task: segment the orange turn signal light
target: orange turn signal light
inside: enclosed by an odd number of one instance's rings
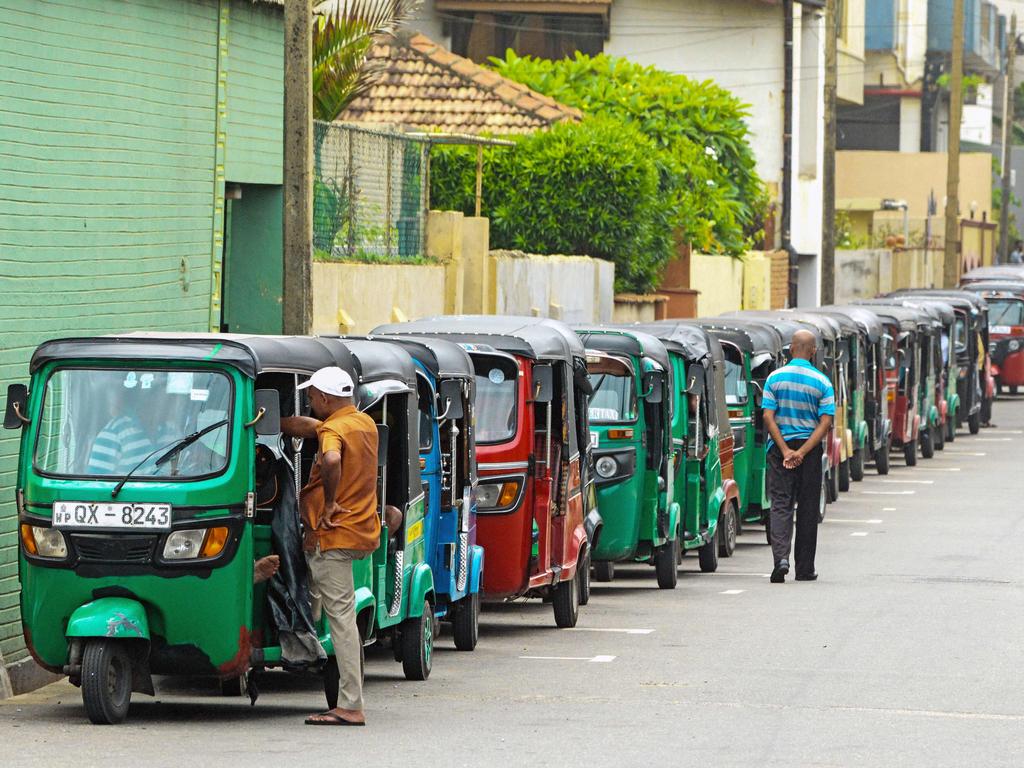
[[[888,392],[887,396],[887,400],[890,402],[894,401],[896,396],[894,391],[891,388]]]
[[[209,528],[206,533],[200,553],[200,558],[210,558],[215,557],[223,551],[227,543],[229,531],[227,527],[220,526]]]
[[[632,439],[634,436],[634,430],[630,428],[631,429],[610,429],[608,432],[608,439]]]
[[[38,553],[36,542],[31,526],[27,523],[22,523],[20,526],[21,539],[26,553],[34,556],[39,554]]]
[[[511,505],[514,501],[518,493],[519,487],[519,482],[503,482],[501,493],[498,500],[498,507],[506,507]]]

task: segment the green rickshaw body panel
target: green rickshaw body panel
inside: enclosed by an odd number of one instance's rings
[[[253,382],[231,367],[191,360],[183,370],[214,370],[229,377],[232,389],[228,463],[221,474],[203,479],[169,482],[159,480],[129,481],[117,497],[118,503],[169,503],[172,508],[172,529],[224,525],[231,531],[222,553],[212,560],[158,564],[80,562],[73,567],[62,562],[29,557],[19,545],[22,620],[27,643],[40,662],[55,670],[68,663],[68,636],[93,636],[97,623],[124,617],[124,625],[112,625],[117,636],[128,636],[145,625],[151,643],[151,671],[226,676],[244,671],[249,662],[253,630],[249,608],[252,604],[253,534],[244,517],[243,504],[254,483],[254,442],[237,415],[253,411]],[[32,458],[42,419],[36,418],[22,429],[17,486],[25,494],[22,520],[49,526],[55,501],[111,502],[111,480],[43,476],[35,471]],[[179,367],[139,360],[122,361],[80,359],[47,363],[33,374],[28,413],[40,414],[46,380],[55,369],[73,367],[134,370],[173,370]],[[166,531],[160,531],[153,551],[159,555]],[[64,531],[67,540],[90,531]],[[113,616],[103,616],[106,609],[116,606]]]
[[[149,628],[145,607],[138,601],[126,598],[106,597],[84,604],[75,610],[68,622],[66,637],[99,637],[119,639],[142,639],[149,640]]]
[[[616,561],[631,558],[636,554],[639,541],[642,537],[641,512],[644,482],[643,471],[635,471],[622,481],[596,487],[598,507],[603,522],[598,543],[593,552],[593,561]],[[591,428],[600,434],[607,433],[607,428],[596,426]],[[599,446],[613,443],[599,437]],[[627,441],[615,441],[616,448]],[[637,466],[641,459],[637,456]]]
[[[376,596],[375,624],[380,629],[388,629],[396,626],[407,618],[422,615],[423,600],[428,594],[433,595],[432,577],[429,581],[429,588],[424,591],[421,565],[426,567],[429,575],[429,566],[425,566],[425,541],[423,533],[425,508],[424,496],[420,496],[407,507],[405,519],[405,542],[402,550],[401,579],[396,578],[396,553],[389,552],[388,531],[382,526],[381,543],[371,555],[353,563],[355,583],[368,589]],[[420,589],[423,594],[415,594]]]

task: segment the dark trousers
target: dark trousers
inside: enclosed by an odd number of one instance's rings
[[[782,452],[774,444],[768,454],[768,492],[771,500],[770,517],[770,538],[775,563],[789,559],[791,544],[793,536],[794,512],[796,512],[796,537],[794,551],[795,569],[796,575],[809,575],[815,572],[814,564],[822,487],[822,445],[820,444],[809,452],[798,467],[791,469],[784,468]],[[793,440],[786,443],[792,449],[798,449],[805,440]]]

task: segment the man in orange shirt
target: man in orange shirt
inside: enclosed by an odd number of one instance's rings
[[[378,439],[376,425],[370,417],[358,411],[353,402],[354,386],[351,376],[340,367],[318,369],[300,389],[308,388],[311,409],[315,417],[282,417],[282,431],[291,437],[317,438],[319,450],[308,481],[300,495],[300,506],[304,527],[304,547],[309,565],[314,617],[323,611],[327,617],[340,678],[338,707],[307,718],[305,723],[315,725],[364,725],[361,670],[361,640],[357,627],[352,563],[377,549],[381,532],[377,500],[377,461]]]

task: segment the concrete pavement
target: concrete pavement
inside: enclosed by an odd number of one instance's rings
[[[995,428],[958,439],[912,471],[897,458],[887,479],[872,473],[830,508],[819,534],[817,583],[768,584],[771,556],[761,528],[749,530],[716,574],[700,574],[695,557],[685,558],[675,592],[658,591],[650,567],[618,567],[614,584],[596,584],[577,631],[556,630],[549,607],[536,601],[489,607],[482,619],[480,647],[472,654],[454,652],[449,633],[440,638],[430,681],[411,684],[387,653],[370,654],[366,695],[369,726],[365,729],[309,728],[301,719],[323,705],[317,682],[280,674],[266,675],[257,706],[219,697],[212,689],[159,681],[156,699],[136,695],[125,726],[91,727],[85,718],[78,690],[62,682],[0,703],[3,766],[105,766],[344,765],[355,761],[454,766],[536,765],[811,766],[1020,766],[1024,749],[1024,687],[1020,686],[1021,638],[1024,634],[1024,400],[1003,400],[995,404]]]

